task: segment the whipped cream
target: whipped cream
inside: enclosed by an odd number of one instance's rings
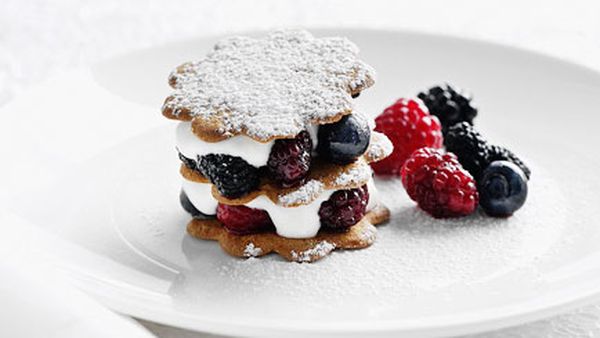
[[[320,220],[318,212],[322,203],[330,198],[330,196],[337,190],[324,190],[320,195],[309,204],[295,207],[286,207],[280,204],[273,203],[269,198],[264,195],[259,196],[245,205],[251,208],[256,208],[266,210],[269,214],[275,226],[277,235],[288,238],[307,238],[314,237],[318,232],[320,228]],[[216,214],[217,202],[212,195],[211,190],[212,184],[197,183],[183,179],[183,188],[192,204],[200,211],[205,214],[212,215]],[[377,190],[371,178],[367,184],[369,193],[369,199],[367,211],[371,210],[379,204]]]
[[[206,215],[215,215],[218,202],[212,196],[212,184],[207,184],[199,183],[183,179],[182,188],[185,193],[190,201],[194,206],[199,211]]]
[[[232,156],[237,156],[242,158],[252,165],[258,167],[265,165],[268,160],[273,141],[265,143],[258,142],[244,135],[238,135],[219,142],[206,142],[197,137],[192,131],[191,126],[191,122],[180,122],[176,130],[176,145],[178,150],[185,156],[192,159],[212,153],[217,154],[224,154]]]
[[[269,214],[279,236],[290,238],[308,238],[316,236],[320,228],[320,219],[318,213],[322,202],[326,201],[333,194],[334,190],[325,190],[320,196],[311,203],[307,205],[302,205],[295,207],[286,207],[273,203],[268,197],[261,195],[245,205],[251,208],[256,208],[266,210]]]
[[[211,153],[218,154],[222,154],[241,157],[250,164],[256,167],[266,166],[272,146],[275,141],[263,143],[254,140],[244,135],[238,135],[219,142],[207,142],[202,140],[195,135],[191,128],[191,122],[180,122],[176,129],[176,147],[185,157],[196,160],[198,156],[203,156]],[[317,141],[317,125],[309,125],[306,129],[309,133],[313,142],[313,149],[316,149]]]

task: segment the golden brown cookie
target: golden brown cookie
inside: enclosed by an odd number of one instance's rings
[[[293,138],[304,130],[316,130],[316,125],[336,122],[345,115],[355,114],[353,97],[374,83],[374,70],[358,58],[358,48],[347,39],[338,37],[316,38],[304,30],[281,30],[270,33],[265,38],[234,37],[221,40],[201,61],[184,63],[175,69],[169,76],[169,83],[173,90],[163,104],[162,113],[168,118],[192,123],[181,124],[191,129],[191,133],[203,141],[217,143],[208,147],[212,152],[219,153],[219,142],[237,135],[244,135],[256,142],[266,143],[278,139]],[[180,171],[185,180],[185,189],[198,189],[197,204],[209,199],[208,190],[219,204],[243,205],[264,194],[272,203],[286,208],[277,210],[283,214],[295,212],[294,218],[299,225],[311,226],[308,232],[295,233],[290,236],[317,236],[303,239],[286,238],[274,232],[240,236],[229,233],[217,219],[204,220],[194,219],[188,225],[188,232],[194,237],[218,241],[225,251],[235,256],[256,257],[275,252],[289,260],[300,262],[316,261],[336,249],[355,249],[367,247],[375,241],[376,231],[374,225],[389,219],[389,210],[382,206],[376,207],[365,215],[362,220],[343,233],[319,231],[317,213],[304,213],[304,208],[294,210],[288,209],[308,205],[318,208],[324,199],[336,190],[357,188],[367,184],[373,176],[369,164],[384,158],[392,152],[392,145],[384,135],[373,131],[367,152],[353,163],[346,165],[333,164],[317,158],[313,159],[307,181],[299,187],[283,189],[268,177],[262,177],[258,189],[240,198],[232,199],[221,196],[215,186],[195,185],[191,182],[211,184],[203,175],[193,168],[192,161],[187,161],[192,169],[182,165]],[[316,221],[302,221],[305,215]],[[291,235],[279,227],[281,235]],[[193,160],[199,160],[200,156],[192,154]],[[209,200],[211,209],[215,201]]]
[[[314,262],[324,257],[334,250],[360,249],[370,246],[375,240],[377,231],[374,225],[388,221],[390,214],[388,209],[382,206],[377,206],[365,215],[362,220],[350,228],[347,232],[337,233],[320,231],[316,237],[303,239],[295,239],[282,237],[272,232],[247,235],[234,235],[227,231],[217,219],[206,220],[194,219],[188,223],[187,230],[191,236],[201,239],[218,241],[223,250],[233,256],[242,257],[258,257],[266,255],[272,252],[276,253],[290,261],[303,262]]]
[[[174,69],[169,78],[169,83],[175,90],[164,102],[161,113],[168,118],[192,122],[192,131],[201,139],[208,142],[218,142],[238,134],[244,134],[259,142],[282,138],[292,138],[310,125],[337,122],[342,116],[352,113],[354,106],[352,97],[374,83],[374,70],[357,58],[358,48],[347,39],[338,37],[316,38],[304,30],[284,30],[273,32],[264,38],[234,37],[220,41],[202,61],[185,63]]]

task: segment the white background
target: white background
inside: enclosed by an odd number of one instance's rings
[[[600,1],[388,1],[370,0],[364,1],[342,0],[320,1],[299,0],[225,1],[212,0],[198,1],[44,1],[0,0],[0,105],[4,104],[33,85],[62,71],[76,67],[83,67],[97,60],[134,49],[185,38],[253,29],[265,29],[279,27],[357,27],[405,29],[493,41],[549,54],[585,65],[600,72]],[[519,327],[481,335],[476,337],[600,337],[600,305],[584,308],[572,313]],[[164,338],[212,337],[149,323],[142,323],[156,334]]]

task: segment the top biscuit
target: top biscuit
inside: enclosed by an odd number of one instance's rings
[[[184,64],[176,68],[170,76],[169,83],[175,90],[165,101],[161,112],[168,118],[192,122],[192,130],[201,139],[208,142],[217,142],[243,133],[260,143],[282,138],[292,138],[311,124],[333,123],[353,110],[352,96],[374,83],[374,69],[357,59],[358,47],[343,37],[314,38],[309,32],[301,30],[272,31],[266,38],[233,37],[218,42],[213,49],[203,60]]]

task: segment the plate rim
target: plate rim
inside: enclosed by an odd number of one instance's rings
[[[287,335],[297,336],[309,334],[355,335],[368,333],[372,336],[384,336],[396,334],[427,337],[442,334],[449,336],[491,331],[542,319],[555,314],[590,304],[600,299],[600,290],[590,289],[584,296],[573,299],[567,296],[555,297],[551,305],[540,304],[534,307],[528,307],[533,310],[524,312],[520,310],[522,302],[486,310],[482,320],[481,311],[476,314],[477,321],[472,321],[470,312],[462,312],[457,315],[424,317],[428,320],[415,319],[408,321],[390,319],[384,320],[371,320],[359,323],[353,323],[334,321],[319,323],[311,322],[309,326],[305,321],[285,320],[272,321],[255,318],[232,322],[223,317],[214,317],[203,315],[185,315],[180,313],[175,315],[170,311],[161,308],[149,310],[144,309],[143,302],[146,300],[142,297],[133,298],[137,303],[133,312],[129,300],[120,299],[117,294],[127,288],[119,287],[108,281],[105,290],[113,289],[117,292],[108,296],[97,289],[81,283],[81,279],[74,279],[75,284],[80,288],[98,298],[100,302],[117,312],[153,322],[195,331],[231,335],[248,336],[259,334],[270,336]],[[503,315],[493,315],[498,312],[503,312]],[[94,277],[96,282],[104,282]],[[137,288],[128,285],[133,290]],[[435,325],[428,324],[436,321]],[[462,320],[455,320],[458,316]]]

